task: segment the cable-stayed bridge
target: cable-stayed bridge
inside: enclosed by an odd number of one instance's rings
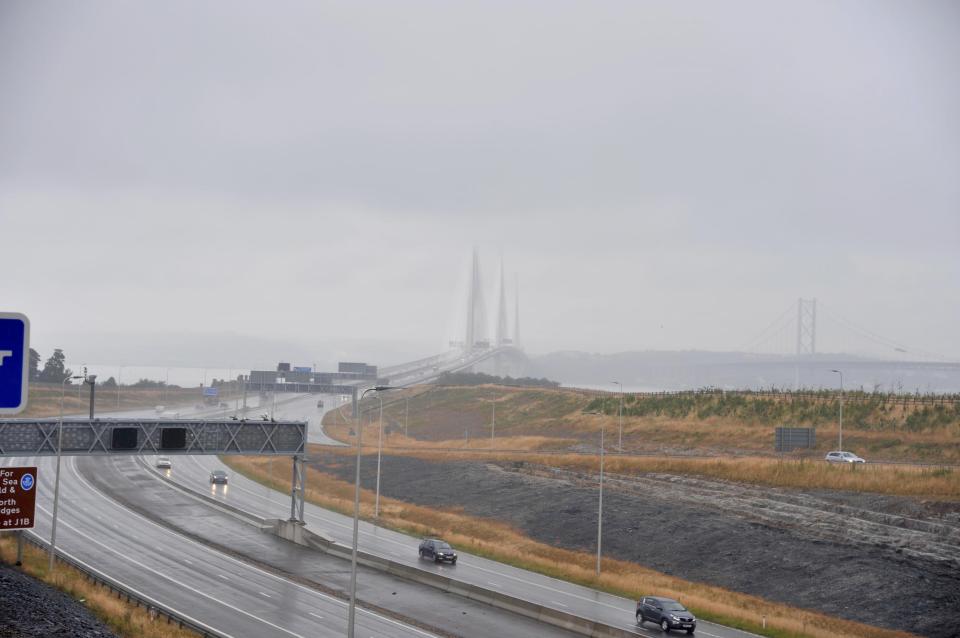
[[[813,387],[833,385],[832,369],[841,367],[850,373],[850,381],[859,385],[893,391],[934,390],[939,387],[953,387],[953,380],[940,386],[936,378],[955,379],[960,375],[960,363],[941,354],[930,352],[880,334],[845,316],[837,310],[817,299],[801,298],[780,313],[767,325],[733,352],[734,357],[723,363],[705,363],[706,366],[751,366],[756,372],[750,385]],[[464,318],[459,338],[450,342],[450,351],[417,361],[382,369],[393,383],[409,384],[435,378],[444,372],[467,370],[485,361],[485,371],[516,376],[525,374],[528,362],[521,346],[518,284],[509,295],[502,257],[500,261],[493,306],[488,305],[483,293],[484,288],[478,252],[474,249],[470,268]],[[513,308],[506,301],[513,296]]]

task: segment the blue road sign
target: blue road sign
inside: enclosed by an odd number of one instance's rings
[[[29,321],[25,315],[18,313],[8,313],[0,312],[0,415],[18,413],[26,407],[28,394],[29,354]]]
[[[204,387],[203,390],[203,396],[208,397],[218,397],[218,387]]]
[[[22,475],[20,483],[23,490],[29,490],[33,488],[34,482],[34,478],[32,474],[27,473]]]

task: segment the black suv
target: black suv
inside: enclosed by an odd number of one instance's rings
[[[419,554],[420,558],[427,558],[437,562],[448,562],[455,565],[457,561],[457,554],[449,544],[442,540],[429,538],[421,541],[419,548]]]
[[[678,602],[671,599],[659,597],[644,597],[637,603],[636,614],[636,620],[638,624],[648,621],[657,623],[663,631],[667,632],[671,629],[679,629],[684,630],[689,634],[693,634],[696,627],[696,617]]]

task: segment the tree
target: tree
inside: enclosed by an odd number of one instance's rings
[[[105,381],[101,383],[101,388],[117,388],[117,383],[114,377],[112,376]]]
[[[37,381],[40,376],[39,366],[41,358],[40,354],[35,349],[31,348],[29,350],[29,381]]]
[[[72,375],[72,370],[65,368],[65,356],[62,349],[55,349],[53,354],[48,359],[39,375],[38,380],[42,382],[57,383],[61,383]]]

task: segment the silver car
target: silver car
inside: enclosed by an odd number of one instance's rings
[[[826,455],[825,460],[832,463],[865,463],[864,459],[850,452],[842,451],[831,451]]]
[[[172,464],[171,460],[167,457],[157,457],[155,466],[160,469],[172,469]]]

